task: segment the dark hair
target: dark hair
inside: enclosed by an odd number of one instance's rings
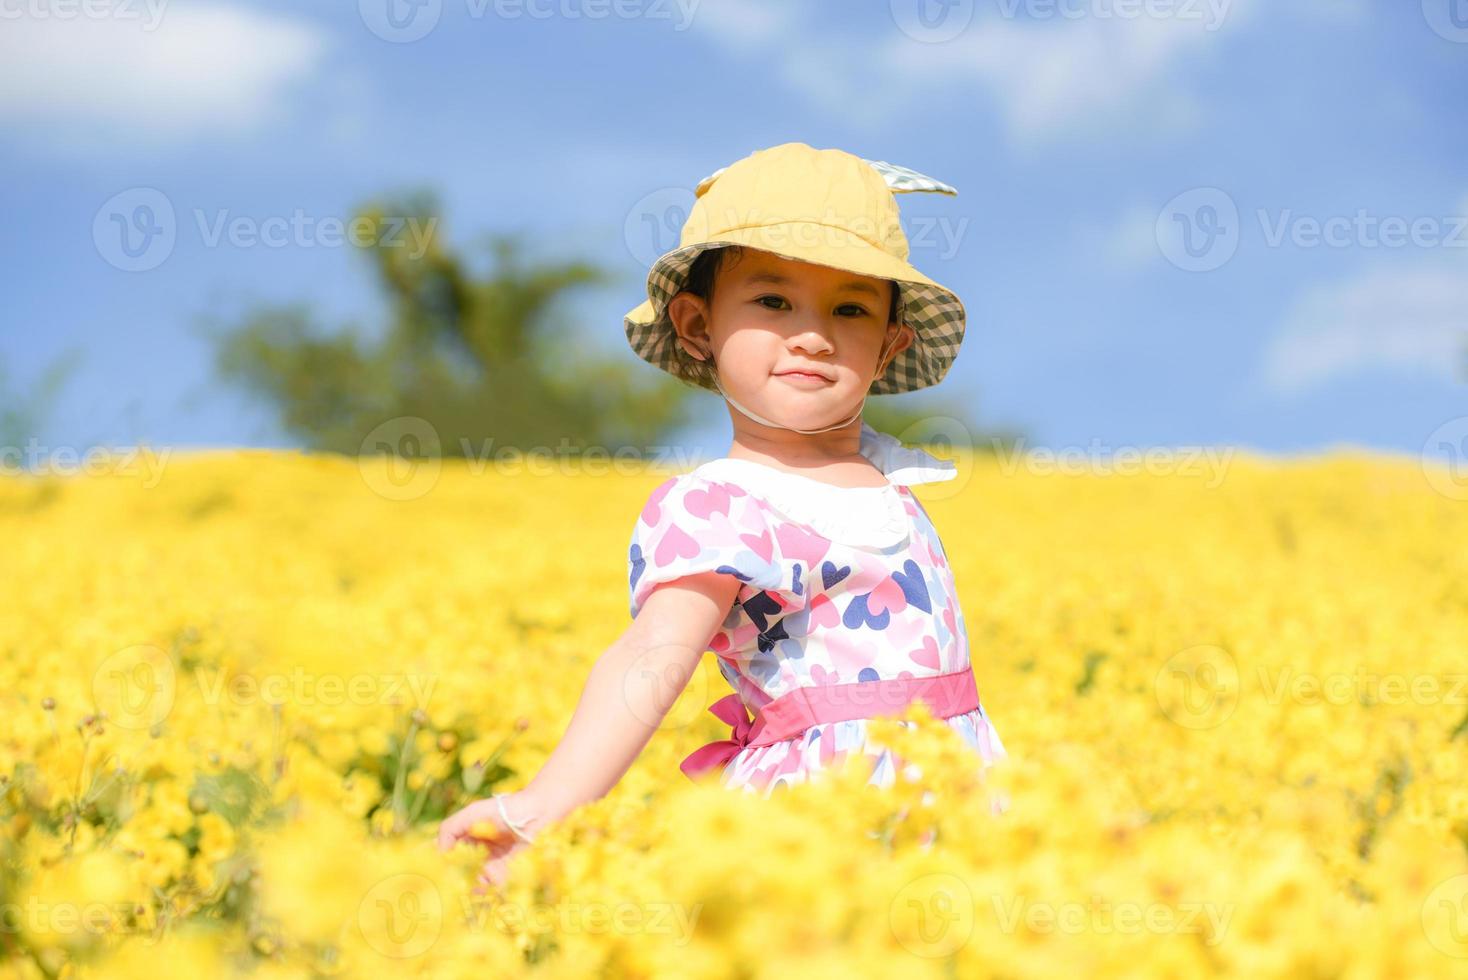
[[[707,302],[712,302],[715,279],[726,258],[737,258],[743,255],[743,245],[726,245],[703,250],[695,258],[687,274],[683,290],[703,298]],[[688,379],[709,388],[713,387],[712,381],[714,369],[712,364],[692,358],[680,346],[675,345],[681,361],[685,364]],[[897,283],[887,280],[893,284],[887,322],[899,320],[901,290]]]

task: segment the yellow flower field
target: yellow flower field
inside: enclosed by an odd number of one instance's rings
[[[960,480],[917,489],[944,538],[962,598],[980,693],[1012,758],[977,782],[966,750],[931,721],[879,727],[929,778],[882,793],[851,771],[765,799],[689,783],[677,761],[726,729],[703,708],[727,691],[709,658],[625,781],[522,851],[503,894],[472,896],[475,853],[439,854],[432,838],[439,818],[474,797],[522,786],[563,732],[590,663],[628,624],[626,548],[639,507],[666,472],[539,474],[445,460],[405,473],[382,460],[270,451],[172,452],[156,473],[120,462],[92,475],[0,479],[0,718],[1,974],[14,977],[313,976],[1045,977],[1127,975],[1369,978],[1468,974],[1468,500],[1436,491],[1415,461],[1350,454],[1284,461],[1234,454],[1223,473],[1054,473],[986,456],[962,460]]]

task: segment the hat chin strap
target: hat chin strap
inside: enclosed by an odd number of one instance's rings
[[[715,386],[719,392],[735,409],[748,418],[762,425],[803,434],[816,434],[848,426],[861,416],[867,396],[865,392],[854,413],[842,421],[826,427],[811,429],[799,429],[782,424],[759,415],[743,405],[722,387],[718,380],[717,366],[714,362],[712,351],[708,351],[709,362],[715,366],[713,379]],[[868,383],[867,390],[880,374],[880,369],[887,352],[887,347],[885,343],[879,358],[879,370]]]

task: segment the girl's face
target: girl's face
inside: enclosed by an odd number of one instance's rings
[[[732,396],[758,413],[790,427],[811,428],[832,424],[850,414],[877,374],[914,338],[910,327],[888,319],[895,283],[747,248],[724,259],[716,274],[711,303],[685,291],[675,298],[670,314],[680,335],[692,341],[694,350],[712,349],[721,384]],[[885,343],[885,358],[877,363]]]

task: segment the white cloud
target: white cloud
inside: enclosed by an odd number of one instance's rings
[[[748,48],[789,35],[796,25],[799,15],[798,6],[788,3],[775,3],[768,0],[699,0],[691,22],[694,28],[729,47]]]
[[[1265,350],[1262,372],[1265,383],[1277,392],[1288,394],[1321,385],[1339,377],[1380,370],[1422,377],[1452,379],[1468,353],[1468,267],[1461,259],[1411,268],[1377,270],[1353,282],[1308,288],[1291,308],[1280,331]]]
[[[1126,120],[1144,123],[1148,131],[1187,129],[1200,117],[1196,96],[1177,76],[1175,69],[1207,55],[1210,47],[1220,45],[1243,18],[1243,5],[1238,3],[1218,29],[1210,29],[1208,20],[1170,17],[1110,18],[1092,16],[1039,22],[995,19],[975,23],[960,36],[943,44],[921,45],[899,36],[888,41],[885,59],[895,76],[927,85],[974,83],[984,88],[1014,140],[1027,145],[1079,133],[1105,131]]]
[[[56,143],[112,139],[147,141],[191,136],[201,132],[240,132],[261,126],[288,104],[290,87],[315,69],[326,45],[320,31],[305,22],[217,2],[175,6],[153,1],[116,5],[109,16],[60,16],[61,10],[86,10],[87,4],[48,7],[32,3],[6,5],[0,25],[0,118]]]
[[[1255,0],[1221,0],[1160,6],[1178,11],[1172,15],[1124,16],[1111,12],[1119,6],[1106,0],[1088,4],[1033,5],[1035,10],[1072,11],[1070,16],[1029,17],[1003,16],[1003,11],[1026,7],[1021,0],[979,5],[983,12],[948,40],[930,44],[901,29],[895,17],[886,21],[878,34],[853,35],[815,22],[807,7],[767,0],[702,0],[693,28],[712,42],[741,57],[756,53],[769,61],[790,88],[823,110],[841,114],[849,121],[871,123],[887,120],[938,92],[978,92],[992,104],[1015,141],[1030,144],[1081,132],[1112,131],[1118,122],[1133,120],[1149,133],[1187,129],[1201,117],[1197,97],[1178,76],[1250,20]]]

